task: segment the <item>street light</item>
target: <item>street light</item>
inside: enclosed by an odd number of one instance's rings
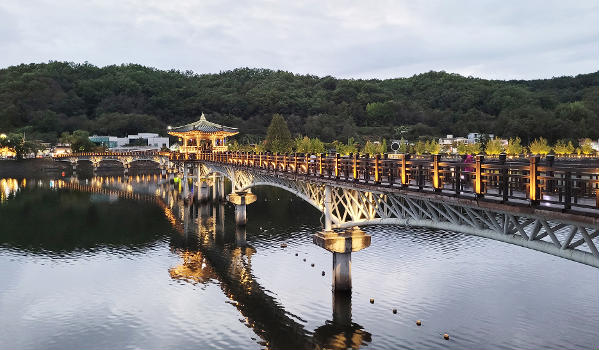
[[[0,133],[0,138],[5,139],[3,138],[7,138],[7,135],[3,133],[1,135]]]

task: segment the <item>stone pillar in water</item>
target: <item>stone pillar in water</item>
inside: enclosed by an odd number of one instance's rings
[[[188,165],[184,163],[183,166],[183,177],[181,185],[182,185],[183,189],[182,188],[182,193],[184,200],[186,200],[188,196],[188,190],[189,192],[188,185]]]
[[[256,201],[257,198],[255,194],[250,193],[246,192],[236,192],[228,195],[227,199],[235,205],[235,220],[237,226],[243,226],[247,224],[246,206]]]
[[[338,233],[332,230],[332,214],[331,209],[332,200],[331,189],[329,185],[325,186],[324,211],[325,222],[324,225],[324,230],[313,235],[313,243],[333,253],[332,288],[334,292],[350,292],[352,287],[351,278],[351,252],[356,252],[368,247],[371,242],[371,236],[366,234],[357,227],[350,228],[341,233]]]

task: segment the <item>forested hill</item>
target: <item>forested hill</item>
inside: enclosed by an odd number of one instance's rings
[[[519,136],[526,142],[541,135],[552,141],[563,138],[599,137],[598,119],[599,109],[599,72],[544,80],[520,81],[499,81],[479,79],[441,72],[429,72],[408,78],[381,80],[353,80],[292,74],[288,72],[246,68],[214,74],[195,75],[191,72],[163,71],[138,65],[109,66],[101,68],[88,64],[52,62],[47,64],[26,64],[0,70],[0,132],[25,131],[32,137],[53,142],[62,131],[86,130],[92,133],[120,136],[144,131],[164,133],[167,125],[179,125],[198,119],[203,111],[212,121],[240,128],[242,137],[251,142],[263,137],[273,113],[280,113],[285,117],[292,133],[318,137],[325,141],[345,140],[350,136],[369,138],[396,138],[402,134],[409,139],[447,134],[464,135],[469,132],[487,132],[506,137]]]

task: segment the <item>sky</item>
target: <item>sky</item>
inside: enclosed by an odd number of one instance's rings
[[[599,4],[597,0],[518,1],[452,0],[341,1],[259,0],[186,1],[178,0],[1,0],[0,5],[0,67],[36,62],[59,61],[88,62],[98,66],[127,63],[136,63],[161,69],[191,70],[197,73],[215,73],[241,67],[279,69],[296,73],[345,78],[387,78],[406,77],[433,70],[491,79],[535,79],[599,71]]]

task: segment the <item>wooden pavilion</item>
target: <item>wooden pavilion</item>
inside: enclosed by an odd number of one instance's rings
[[[167,134],[177,136],[182,143],[179,152],[184,153],[219,152],[223,152],[228,150],[227,137],[235,135],[239,133],[237,128],[228,127],[207,121],[203,112],[199,120],[182,126],[174,127]]]

